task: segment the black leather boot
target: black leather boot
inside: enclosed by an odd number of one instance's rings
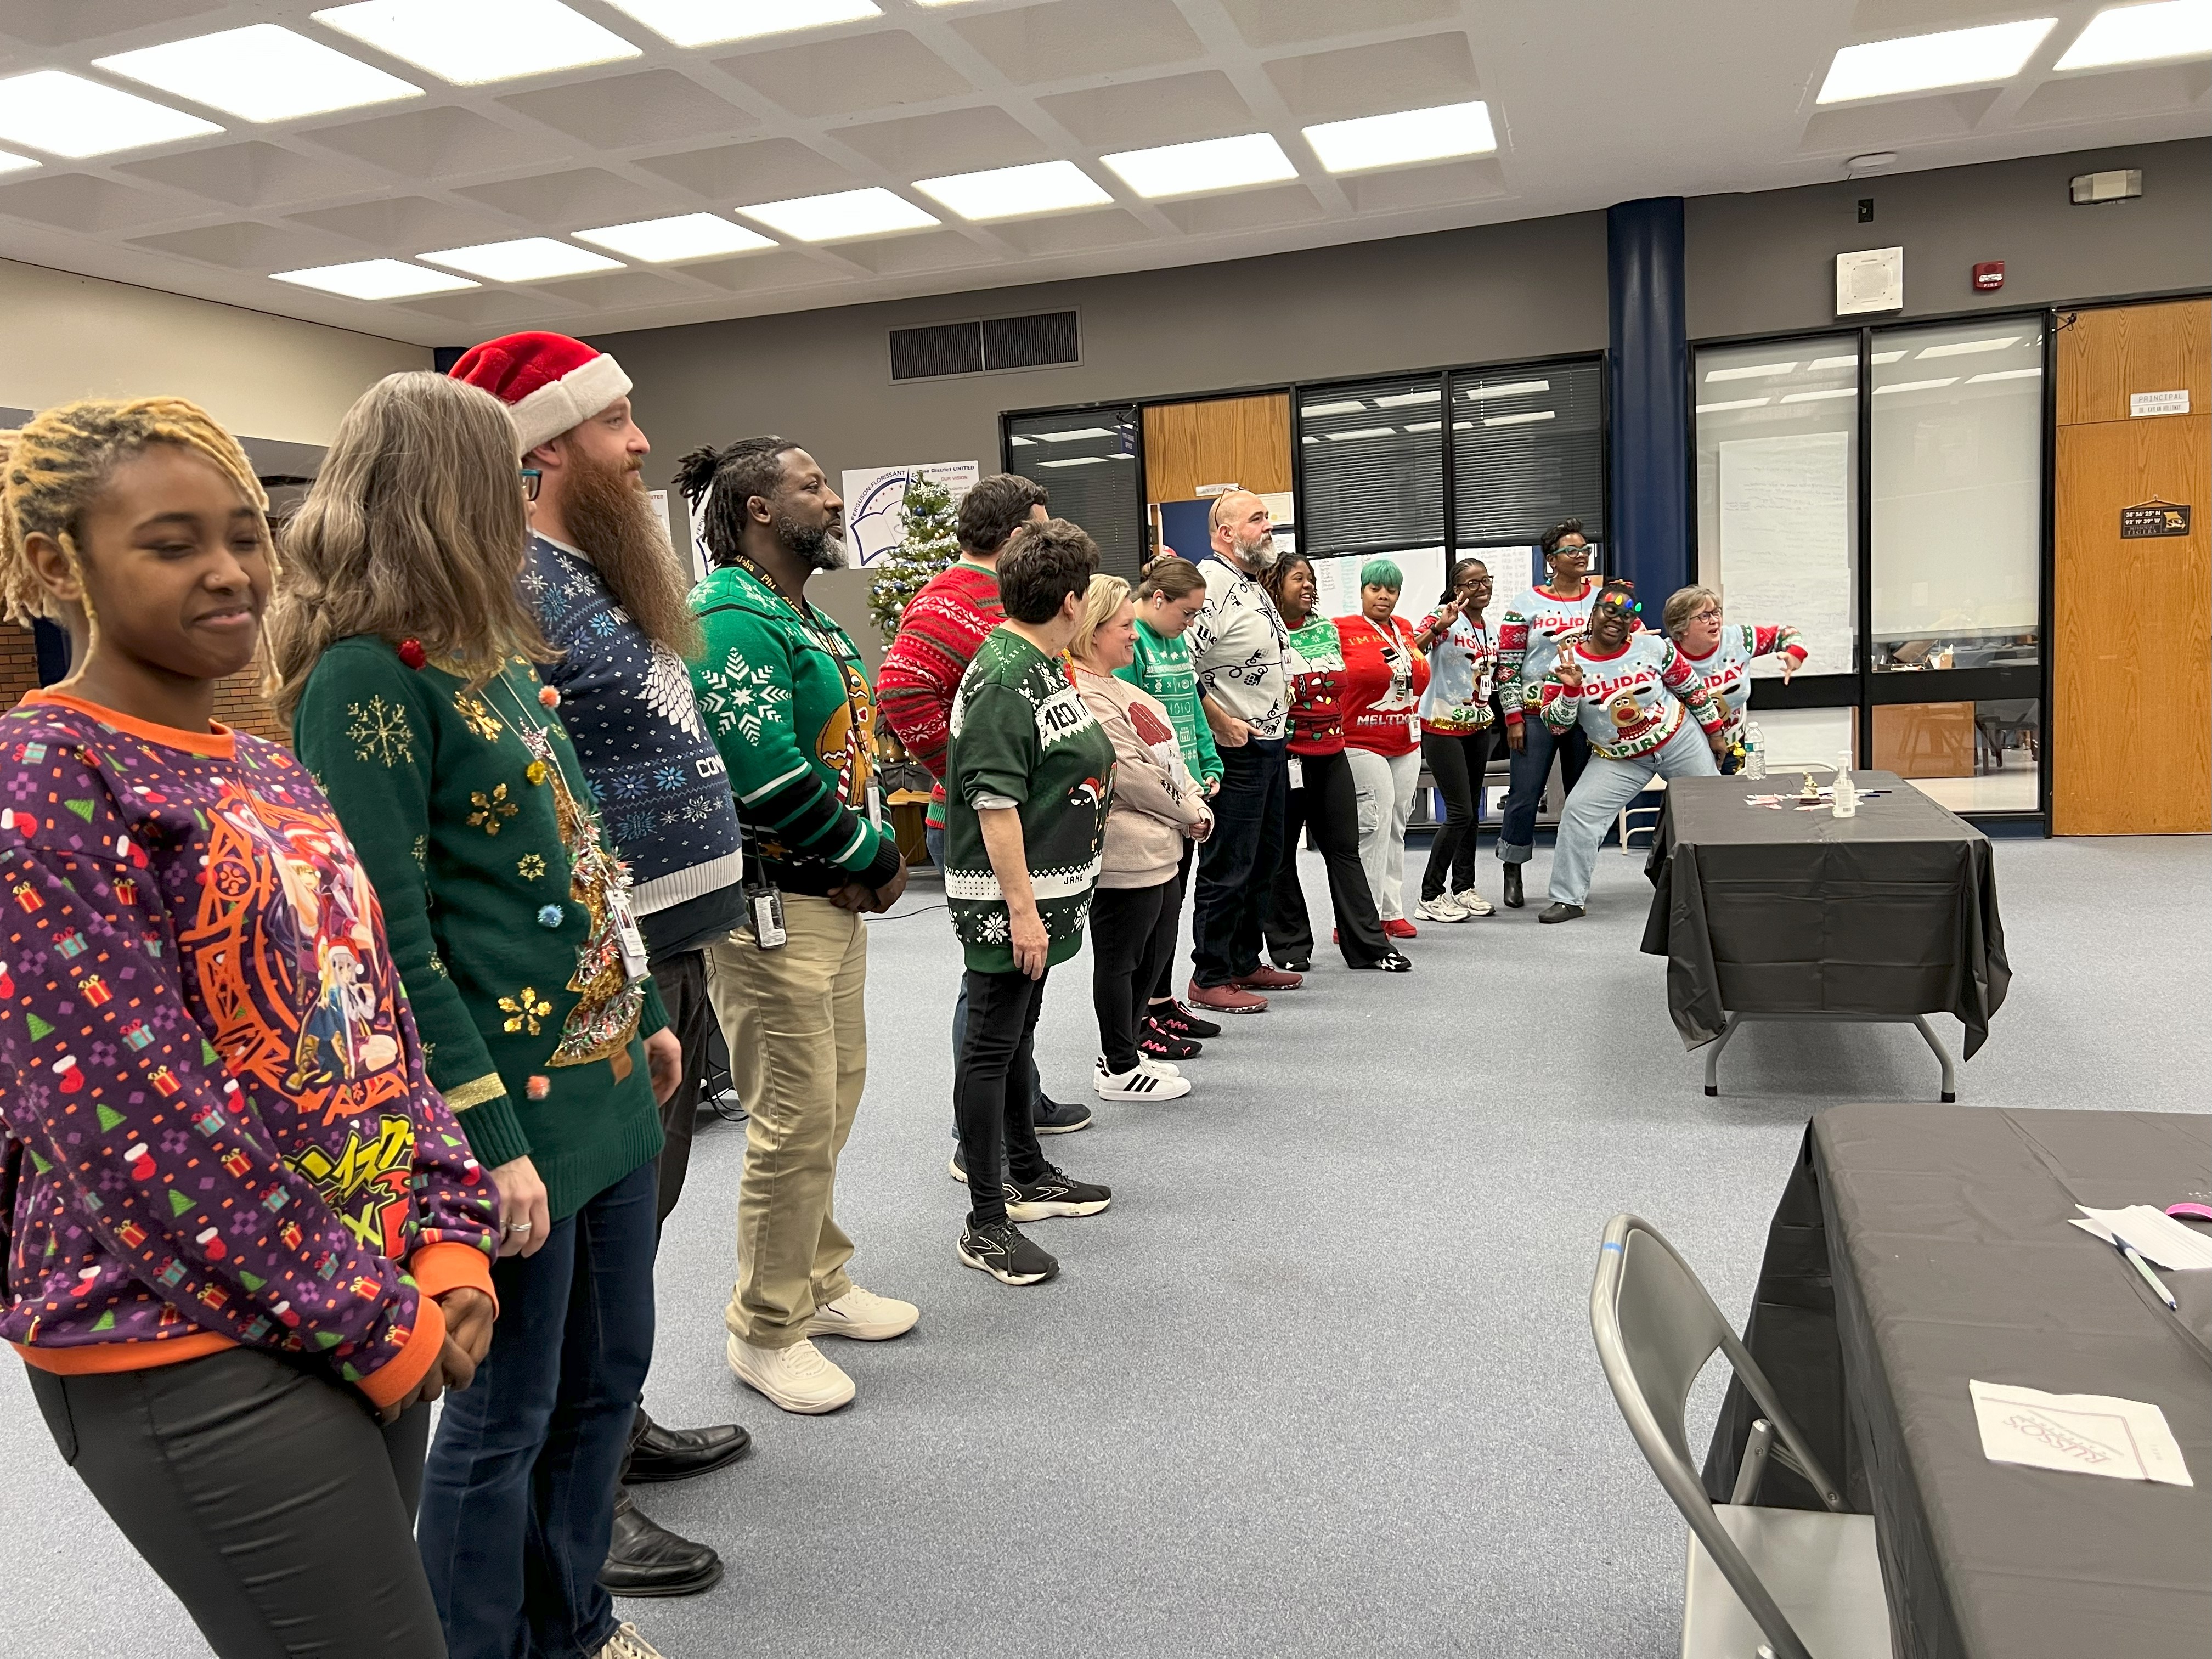
[[[1508,863],[1504,866],[1503,901],[1507,908],[1519,908],[1523,907],[1523,896],[1522,880],[1522,866],[1517,863]]]
[[[638,1510],[628,1491],[618,1492],[608,1555],[599,1576],[600,1583],[613,1595],[642,1597],[678,1597],[703,1592],[719,1582],[724,1572],[719,1554],[708,1546],[689,1540],[660,1526]]]

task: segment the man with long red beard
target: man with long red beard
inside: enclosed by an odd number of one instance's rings
[[[630,903],[641,939],[632,940],[653,975],[684,1053],[684,1082],[662,1108],[665,1143],[658,1170],[658,1214],[664,1227],[683,1187],[714,1018],[706,988],[704,948],[744,921],[738,821],[723,763],[697,712],[685,659],[697,651],[698,629],[688,605],[689,578],[645,489],[641,469],[650,446],[632,416],[629,380],[612,357],[565,336],[531,331],[475,346],[449,372],[506,402],[517,427],[532,530],[520,586],[558,659],[541,666],[599,805],[605,830],[631,872]],[[684,1595],[708,1589],[722,1574],[717,1553],[657,1526],[623,1492],[601,1583],[617,1595]],[[677,1480],[726,1466],[750,1446],[748,1431],[734,1425],[678,1431],[654,1423],[639,1403],[624,1481]]]

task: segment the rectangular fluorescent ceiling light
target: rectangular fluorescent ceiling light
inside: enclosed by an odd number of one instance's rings
[[[1433,432],[1441,430],[1442,425],[1441,420],[1419,422],[1408,422],[1403,429],[1408,434]]]
[[[1758,398],[1698,404],[1695,412],[1700,415],[1765,406],[1772,400],[1768,398]]]
[[[1836,53],[1816,101],[1822,105],[2008,79],[2021,70],[2057,20],[2046,17],[1896,39],[1844,47]]]
[[[418,257],[492,281],[520,283],[622,269],[620,262],[550,238],[532,237],[426,252]]]
[[[1966,383],[1972,384],[2041,377],[2043,371],[2040,367],[2036,367],[2003,371],[1988,372],[1971,376]]]
[[[1486,416],[1482,422],[1486,427],[1508,426],[1550,421],[1556,418],[1556,411],[1547,410],[1498,416]]]
[[[1030,436],[1017,434],[1010,437],[1009,443],[1012,446],[1032,446],[1038,441]]]
[[[881,9],[871,0],[608,0],[611,4],[678,46],[694,47],[829,26],[881,15]]]
[[[1903,349],[1882,352],[1875,352],[1871,354],[1869,360],[1872,364],[1879,366],[1890,364],[1901,361],[1906,354]]]
[[[915,186],[967,221],[985,222],[1110,204],[1112,196],[1073,162],[1062,160],[918,180]]]
[[[2121,64],[2212,55],[2212,0],[2165,0],[2161,3],[2114,8],[2099,12],[2054,66],[2059,71],[2101,68]]]
[[[578,240],[644,263],[673,263],[776,246],[773,240],[711,213],[694,213],[599,228],[574,233]]]
[[[480,285],[467,278],[394,259],[380,258],[273,273],[271,279],[359,300],[386,301],[474,289]]]
[[[1150,200],[1188,196],[1296,179],[1297,169],[1271,134],[1261,133],[1124,152],[1100,158],[1139,195]]]
[[[1796,372],[1800,365],[1795,362],[1753,365],[1709,371],[1705,378],[1708,383],[1761,378],[1773,378]]]
[[[1875,387],[1875,395],[1884,395],[1922,390],[1945,387],[1957,383],[1957,377],[1891,383]]]
[[[1054,432],[1039,431],[1029,435],[1034,440],[1056,443],[1101,438],[1119,438],[1121,434],[1118,430],[1092,427]]]
[[[1534,380],[1504,383],[1483,385],[1465,390],[1463,396],[1474,401],[1550,391],[1549,380]]]
[[[1350,413],[1364,412],[1366,406],[1364,401],[1357,398],[1342,401],[1303,405],[1301,409],[1302,416],[1308,418],[1320,418]]]
[[[1844,398],[1855,398],[1857,392],[1855,386],[1789,393],[1784,396],[1780,401],[1786,404]]]
[[[1333,441],[1360,440],[1395,434],[1396,428],[1388,426],[1361,428],[1341,432],[1334,432],[1323,434]]]
[[[1075,457],[1041,460],[1035,464],[1042,467],[1061,468],[1104,463],[1109,458],[1102,456],[1080,456]]]
[[[1441,390],[1430,389],[1387,396],[1377,396],[1372,400],[1378,408],[1401,407],[1441,402]]]
[[[34,168],[42,164],[35,160],[5,151],[0,151],[0,174],[9,173]]]
[[[640,57],[641,48],[555,0],[366,0],[313,13],[313,20],[457,85],[477,85]]]
[[[0,81],[0,137],[50,154],[76,159],[103,155],[222,132],[221,126],[132,94],[64,71],[47,69]]]
[[[942,222],[887,189],[868,188],[744,206],[738,211],[798,240],[814,244],[939,226]]]
[[[1497,147],[1487,104],[1479,100],[1307,126],[1301,130],[1327,171],[1341,173],[1449,158],[1492,154]]]
[[[1922,359],[1972,355],[2005,349],[2018,343],[2021,337],[2011,336],[1984,338],[1932,345],[1923,349],[1916,356]]]
[[[255,123],[271,122],[421,96],[423,89],[290,30],[265,22],[93,60],[94,67]]]
[[[1856,368],[1857,361],[1856,355],[1824,356],[1814,359],[1807,364],[1808,372]]]

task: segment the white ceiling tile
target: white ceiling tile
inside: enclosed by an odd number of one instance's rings
[[[222,10],[224,0],[0,0],[0,31],[43,47],[61,47]]]
[[[580,168],[466,187],[454,192],[550,230],[649,217],[662,204],[659,192],[647,191],[630,180],[599,168]]]
[[[1208,235],[1312,222],[1323,217],[1323,210],[1309,188],[1299,183],[1159,204],[1158,210],[1189,235]]]
[[[967,268],[992,262],[997,256],[959,233],[948,229],[914,233],[871,240],[839,243],[835,249],[838,254],[884,276]]]
[[[1231,136],[1254,131],[1261,125],[1225,73],[1211,70],[1146,80],[1118,82],[1039,97],[1038,106],[1085,144],[1103,152]]]
[[[2200,62],[2167,64],[2045,82],[2029,97],[2013,118],[2016,125],[2034,126],[2101,120],[2119,120],[2163,111],[2182,111],[2199,102],[2212,88],[2212,64]]]
[[[993,233],[1034,257],[1058,256],[1091,251],[1125,247],[1158,239],[1152,230],[1127,210],[1117,208],[1048,216],[1034,220],[999,223],[992,227]]]
[[[1247,44],[1261,48],[1323,40],[1349,34],[1443,21],[1457,16],[1462,9],[1460,0],[1359,0],[1358,4],[1346,4],[1344,0],[1219,0],[1220,6]]]
[[[793,138],[780,137],[638,160],[636,166],[719,204],[783,198],[850,188],[859,182],[847,169]]]
[[[597,149],[618,149],[690,140],[697,143],[757,130],[759,119],[672,70],[655,70],[507,95],[497,100],[503,106]]]
[[[659,304],[683,299],[693,292],[690,288],[657,274],[639,270],[627,270],[533,284],[533,291],[541,290],[591,310]]]
[[[258,222],[245,221],[133,239],[133,246],[234,268],[264,273],[277,270],[304,267],[345,257],[343,244],[306,230],[277,228]]]
[[[813,117],[848,114],[969,95],[975,91],[968,81],[912,35],[902,31],[885,31],[755,52],[719,61],[715,66],[798,115]]]
[[[263,142],[254,141],[123,163],[116,170],[149,184],[181,190],[239,206],[269,207],[359,191],[376,183],[373,176]]]
[[[1190,61],[1205,56],[1203,46],[1172,0],[1052,0],[1048,3],[969,16],[952,15],[951,27],[1007,78],[1018,83],[1046,83]]]
[[[301,135],[309,143],[327,146],[376,166],[416,179],[428,179],[514,167],[541,157],[543,142],[507,128],[461,107],[442,106],[311,129]]]
[[[1266,64],[1266,72],[1299,123],[1325,122],[1462,101],[1480,97],[1482,92],[1466,34],[1456,31],[1279,59]]]
[[[832,269],[803,253],[782,249],[718,261],[708,261],[684,266],[684,274],[736,294],[800,288],[814,283],[833,283],[848,280]]]
[[[495,240],[511,232],[507,227],[483,215],[425,197],[400,196],[293,214],[293,222],[314,229],[349,238],[383,250],[404,250],[410,254],[422,248],[459,246]]]
[[[1052,155],[1047,145],[1005,110],[995,105],[946,111],[888,121],[834,129],[830,136],[906,179],[1038,161]]]
[[[88,175],[64,173],[0,185],[0,216],[11,216],[81,233],[117,230],[191,216],[196,209],[166,193],[131,188]]]
[[[443,322],[457,324],[486,337],[523,327],[554,325],[586,314],[581,307],[550,297],[543,285],[522,294],[495,289],[414,299],[403,302],[404,310],[428,313]]]
[[[1969,134],[2000,94],[1999,88],[1956,93],[1942,93],[1864,106],[1819,111],[1805,124],[1799,148],[1803,154],[1856,154]]]
[[[1358,212],[1388,213],[1489,199],[1509,193],[1501,167],[1495,159],[1487,157],[1421,165],[1344,178],[1340,181]]]

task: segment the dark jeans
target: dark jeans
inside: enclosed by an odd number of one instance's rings
[[[1521,724],[1525,735],[1523,749],[1510,755],[1510,789],[1502,816],[1498,848],[1498,858],[1507,863],[1527,863],[1532,850],[1539,805],[1557,750],[1565,792],[1571,794],[1589,759],[1589,740],[1578,725],[1559,738],[1533,711]]]
[[[677,953],[650,963],[651,971],[666,1009],[671,1028],[681,1044],[684,1063],[683,1078],[676,1091],[660,1108],[665,1143],[657,1164],[656,1226],[663,1226],[680,1199],[690,1156],[696,1119],[702,1094],[715,1016],[707,990],[705,952],[700,950]]]
[[[382,1429],[366,1400],[307,1362],[238,1347],[175,1364],[104,1374],[62,1376],[29,1368],[29,1385],[59,1451],[141,1557],[181,1601],[218,1659],[287,1659],[310,1652],[320,1659],[442,1659],[447,1651],[411,1534],[432,1412],[420,1405]],[[63,1571],[61,1581],[89,1595],[101,1589]]]
[[[469,1391],[448,1397],[429,1455],[417,1540],[453,1659],[581,1659],[601,1649],[617,1626],[611,1600],[596,1577],[608,1551],[617,1486],[653,1342],[656,1165],[647,1161],[554,1224],[538,1253],[497,1261],[492,1274],[501,1308],[490,1349]]]
[[[1287,783],[1285,741],[1251,738],[1243,744],[1219,750],[1225,770],[1221,789],[1213,799],[1216,827],[1198,854],[1194,925],[1194,979],[1200,988],[1216,988],[1257,970],[1265,917],[1273,881],[1284,855]]]
[[[962,1057],[965,1050],[969,1017],[969,990],[963,975],[952,1012],[951,1030],[956,1084],[954,1137],[958,1139],[957,1078]],[[945,831],[936,828],[925,828],[925,840],[929,856],[941,875],[945,868]],[[1024,1077],[1028,1107],[1034,1115],[1042,1099],[1041,1078],[1032,1060]]]
[[[1042,1008],[1045,981],[1015,972],[994,974],[967,969],[964,975],[969,1016],[955,1087],[963,1163],[969,1176],[971,1225],[981,1226],[1006,1219],[1003,1185],[985,1174],[1006,1167],[1016,1182],[1036,1181],[1047,1166],[1037,1140],[1031,1115],[1008,1085],[1009,1077],[1019,1077],[1033,1064],[1033,1034]]]
[[[1289,792],[1283,857],[1270,888],[1264,931],[1269,954],[1278,963],[1310,960],[1316,945],[1297,859],[1301,833],[1310,826],[1327,871],[1340,951],[1348,966],[1361,969],[1379,961],[1394,948],[1385,936],[1358,850],[1357,792],[1349,762],[1341,751],[1329,756],[1298,757],[1303,787]]]
[[[1159,942],[1159,921],[1164,897],[1173,883],[1134,889],[1095,889],[1090,918],[1093,969],[1092,994],[1103,1055],[1108,1071],[1119,1074],[1133,1069],[1139,1062],[1137,1010],[1146,988],[1156,982],[1159,968],[1154,954]]]
[[[1450,735],[1424,732],[1421,741],[1423,758],[1446,803],[1446,822],[1435,832],[1421,884],[1422,899],[1435,899],[1448,890],[1455,893],[1474,888],[1477,830],[1480,823],[1486,771],[1503,738],[1495,725],[1475,732]]]
[[[1161,915],[1158,924],[1160,937],[1156,940],[1158,970],[1147,1000],[1153,1003],[1165,1002],[1175,999],[1175,958],[1183,902],[1188,892],[1191,872],[1199,844],[1187,841],[1177,871],[1163,892]]]

